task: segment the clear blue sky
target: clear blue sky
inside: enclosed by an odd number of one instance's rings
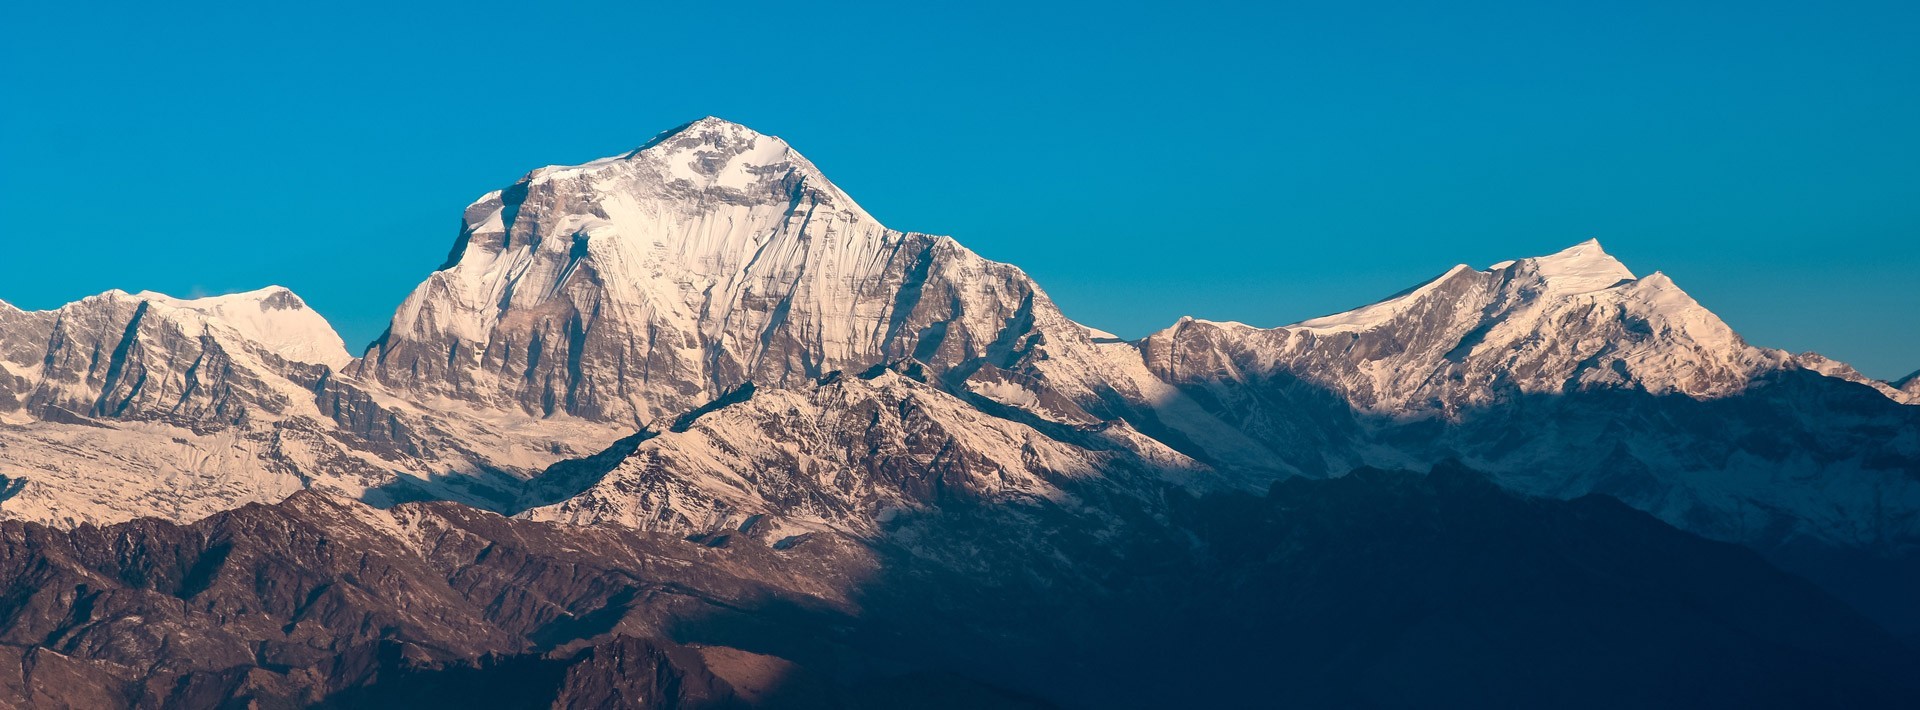
[[[39,309],[114,287],[191,295],[287,284],[329,317],[356,348],[378,333],[403,295],[447,255],[464,204],[535,167],[612,155],[684,121],[712,113],[788,139],[890,227],[950,234],[987,256],[1026,267],[1074,318],[1129,336],[1143,335],[1187,314],[1274,326],[1373,301],[1463,262],[1480,266],[1597,237],[1638,273],[1661,269],[1757,344],[1829,353],[1884,378],[1920,368],[1920,8],[1914,3],[1336,3],[1224,10],[1197,3],[1022,3],[931,8],[929,3],[413,4],[37,2],[0,11],[0,299]]]

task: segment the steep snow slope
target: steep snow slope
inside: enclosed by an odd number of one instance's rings
[[[199,313],[208,327],[230,328],[252,342],[266,347],[287,360],[298,362],[315,363],[338,368],[352,359],[340,337],[326,320],[285,287],[271,286],[255,291],[192,299],[179,299],[147,290],[131,296],[156,306]]]
[[[1048,337],[1090,343],[1088,331],[1061,316],[1044,294],[1017,268],[985,260],[947,238],[890,230],[879,224],[784,141],[709,117],[663,134],[634,152],[577,166],[543,168],[471,205],[447,266],[431,275],[400,307],[387,334],[349,372],[413,399],[443,398],[479,411],[576,418],[634,429],[660,416],[685,411],[749,380],[763,387],[805,383],[833,370],[855,370],[906,356],[961,377],[984,364],[1009,365]]]
[[[200,417],[240,421],[252,413],[278,413],[304,394],[294,394],[278,374],[301,370],[303,365],[345,362],[347,354],[329,325],[291,292],[277,287],[247,293],[202,299],[177,299],[154,293],[131,295],[118,291],[93,296],[52,311],[0,310],[4,325],[5,350],[0,352],[0,365],[12,378],[0,383],[0,408],[27,411],[43,417],[54,409],[77,414]]]

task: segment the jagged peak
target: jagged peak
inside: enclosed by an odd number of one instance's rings
[[[699,192],[715,192],[729,196],[719,202],[730,203],[743,193],[767,204],[785,204],[794,177],[824,202],[855,213],[861,221],[873,221],[870,215],[821,173],[813,163],[782,139],[721,118],[708,116],[662,132],[640,146],[626,152],[578,164],[544,166],[528,173],[510,189],[486,193],[474,205],[499,201],[510,193],[561,178],[587,176],[597,182],[599,176],[632,175],[628,170],[642,164],[653,166],[643,174],[661,183]],[[613,189],[617,182],[588,189]]]
[[[708,145],[718,145],[736,141],[753,141],[764,138],[786,146],[786,142],[776,137],[761,133],[745,125],[710,115],[661,132],[623,157],[630,159],[661,144],[680,138]]]

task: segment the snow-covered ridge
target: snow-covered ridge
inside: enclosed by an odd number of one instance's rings
[[[344,483],[369,472],[380,476],[386,467],[353,462],[340,445],[319,435],[326,417],[316,406],[316,387],[349,359],[337,335],[323,318],[285,288],[271,287],[244,293],[194,299],[112,290],[44,311],[0,310],[0,462],[11,485],[0,497],[0,515],[63,525],[117,521],[145,515],[186,521],[250,502],[272,502],[304,486],[328,480],[355,491],[377,483]]]
[[[292,361],[321,364],[338,369],[352,359],[341,338],[328,322],[289,289],[279,286],[270,287],[234,294],[184,299],[146,290],[131,296],[159,307],[198,314],[209,322],[232,328],[243,336]]]
[[[1920,370],[1889,383],[1891,387],[1900,392],[1904,397],[1904,401],[1910,404],[1920,404]]]
[[[1605,251],[1597,239],[1589,239],[1559,252],[1545,256],[1523,259],[1500,270],[1512,270],[1530,266],[1551,295],[1571,295],[1590,292],[1613,287],[1636,278],[1624,265]]]
[[[1551,297],[1572,296],[1621,286],[1636,280],[1635,275],[1620,262],[1605,251],[1597,239],[1590,239],[1550,255],[1500,262],[1476,273],[1488,277],[1523,276],[1531,277],[1541,295]],[[1434,279],[1382,301],[1352,310],[1300,322],[1286,327],[1330,333],[1368,330],[1391,322],[1436,289],[1450,280],[1475,270],[1465,264],[1458,264]]]
[[[1058,484],[1068,480],[1104,480],[1118,487],[1157,486],[1206,474],[1205,467],[1120,423],[1086,435],[1097,447],[1076,446],[1011,420],[981,414],[960,399],[892,369],[837,377],[792,388],[744,392],[733,402],[659,432],[622,453],[599,481],[575,494],[525,511],[524,517],[586,525],[612,524],[680,533],[727,530],[766,516],[787,535],[830,529],[861,535],[876,535],[889,512],[929,508],[942,499],[1048,500],[1057,505],[1075,505]]]
[[[341,338],[328,321],[289,289],[276,285],[239,293],[191,298],[180,298],[153,291],[127,292],[116,288],[88,296],[52,309],[25,312],[0,300],[0,311],[53,316],[104,302],[144,303],[156,312],[204,327],[230,330],[244,339],[293,362],[317,364],[338,368],[352,359]]]
[[[1408,310],[1423,297],[1448,280],[1473,269],[1465,264],[1459,264],[1433,279],[1405,292],[1375,303],[1348,311],[1299,322],[1287,327],[1330,333],[1339,332],[1362,331],[1382,326]]]
[[[1796,367],[1868,386],[1900,402],[1916,401],[1896,388],[1864,376],[1847,365],[1814,354],[1798,355],[1750,345],[1659,270],[1640,278],[1591,239],[1549,255],[1500,262],[1480,271],[1460,264],[1421,285],[1366,306],[1273,329],[1256,329],[1240,324],[1221,324],[1239,337],[1261,342],[1254,359],[1330,386],[1371,412],[1401,413],[1485,403],[1502,387],[1522,392],[1552,392],[1572,388],[1624,386],[1707,398],[1736,394],[1761,373]],[[1206,320],[1183,318],[1169,333]],[[1280,365],[1302,357],[1313,362]],[[1337,356],[1329,347],[1350,353]]]

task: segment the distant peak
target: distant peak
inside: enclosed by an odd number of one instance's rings
[[[1894,387],[1910,392],[1920,396],[1920,369],[1900,379],[1896,380],[1891,383]]]

